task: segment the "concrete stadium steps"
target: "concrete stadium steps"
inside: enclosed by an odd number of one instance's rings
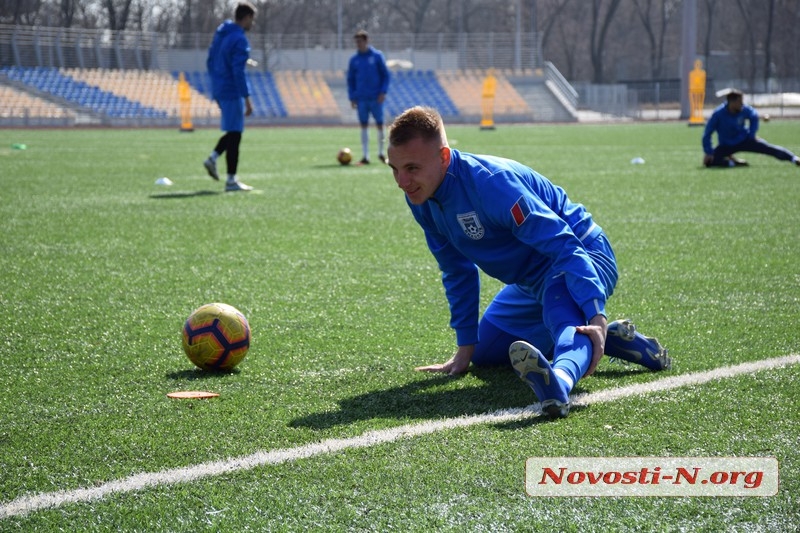
[[[553,122],[573,122],[577,121],[577,117],[570,112],[553,93],[543,79],[539,80],[527,78],[522,78],[512,81],[515,87],[521,96],[528,104],[532,111],[532,121],[552,123]]]
[[[335,120],[340,121],[341,112],[331,89],[325,79],[325,73],[314,71],[279,71],[274,74],[275,85],[282,98],[288,117],[304,117]]]
[[[440,83],[459,110],[462,115],[479,121],[483,112],[483,84],[490,70],[478,69],[468,69],[470,70],[439,71],[437,76]],[[503,72],[495,71],[496,85],[495,98],[493,104],[493,114],[495,119],[502,118],[519,122],[532,120],[533,116],[532,110],[526,101],[515,88]]]

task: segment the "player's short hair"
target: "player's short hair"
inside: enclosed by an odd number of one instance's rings
[[[359,30],[354,34],[354,38],[357,39],[362,39],[366,41],[368,41],[369,37],[368,32],[364,30]]]
[[[256,15],[257,11],[256,7],[249,1],[241,1],[237,4],[234,15],[236,21],[241,21],[246,17],[251,15],[254,16]]]
[[[396,117],[389,128],[389,144],[395,146],[401,146],[416,138],[421,138],[425,141],[437,141],[446,142],[443,120],[437,110],[431,107],[416,106],[406,110]]]

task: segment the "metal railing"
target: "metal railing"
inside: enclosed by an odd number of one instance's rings
[[[181,70],[184,63],[203,64],[212,34],[167,34],[133,31],[120,31],[0,25],[0,66],[78,68],[149,69]],[[374,35],[370,42],[389,58],[411,61],[416,69],[528,69],[541,67],[539,37],[531,33],[468,33],[428,34],[388,33]],[[250,32],[249,37],[253,56],[264,70],[342,70],[355,50],[350,36],[340,37],[333,33],[313,34],[267,34]]]

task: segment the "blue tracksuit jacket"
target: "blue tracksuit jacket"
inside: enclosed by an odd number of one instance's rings
[[[375,100],[379,94],[387,94],[390,76],[383,54],[370,45],[364,53],[357,52],[350,58],[347,74],[348,96],[350,101],[369,100]]]
[[[713,133],[717,132],[718,141],[719,145],[730,146],[736,145],[748,139],[755,139],[759,124],[758,112],[751,106],[744,105],[739,113],[733,114],[729,113],[726,102],[719,105],[713,112],[706,125],[702,139],[702,145],[705,154],[713,154],[712,142],[711,138]]]
[[[247,83],[245,73],[246,62],[249,58],[250,46],[243,28],[231,20],[225,20],[217,29],[208,52],[207,67],[212,83],[212,97],[216,100],[231,100],[248,97],[250,93]]]
[[[468,154],[451,148],[451,161],[444,180],[431,199],[418,206],[408,203],[416,220],[424,230],[428,247],[438,262],[451,313],[451,323],[459,345],[474,344],[478,340],[479,288],[478,268],[504,283],[522,285],[541,297],[547,277],[564,273],[570,293],[585,315],[587,321],[598,313],[605,314],[605,288],[584,246],[602,232],[583,205],[571,202],[563,190],[533,170],[517,162],[496,157]]]

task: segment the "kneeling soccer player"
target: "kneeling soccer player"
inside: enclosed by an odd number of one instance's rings
[[[464,153],[449,147],[442,118],[433,108],[414,107],[397,116],[389,130],[388,160],[394,176],[439,265],[458,346],[454,355],[445,363],[420,367],[416,370],[458,374],[466,371],[471,362],[477,365],[511,364],[516,372],[533,390],[550,417],[566,417],[569,411],[569,394],[579,379],[593,372],[603,353],[659,370],[670,367],[670,358],[657,340],[638,333],[629,321],[607,323],[605,305],[614,289],[618,276],[614,253],[603,232],[583,205],[571,201],[563,190],[530,168],[514,161],[491,156]],[[479,321],[479,268],[489,275],[507,284],[495,297]],[[544,354],[552,354],[552,364]]]

